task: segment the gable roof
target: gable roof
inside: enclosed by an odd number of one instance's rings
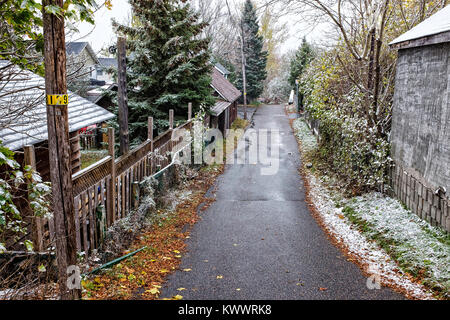
[[[419,46],[427,44],[433,44],[450,41],[450,5],[448,5],[413,28],[395,39],[388,45],[402,46],[402,44],[408,44],[408,48],[409,47]],[[426,43],[423,41],[413,41],[432,36],[435,39],[426,39],[431,43]],[[449,34],[442,37],[436,37],[438,35],[449,32]],[[410,45],[408,42],[413,42],[412,41],[416,42]]]
[[[99,59],[97,58],[96,54],[88,42],[67,42],[66,45],[66,51],[67,55],[72,55],[77,56],[85,49],[86,49],[96,63],[99,63]]]
[[[241,92],[229,81],[215,68],[213,68],[212,75],[212,81],[211,85],[214,89],[224,100],[229,102],[231,103],[235,101],[241,96]]]
[[[12,66],[10,71],[11,75],[9,81],[0,81],[0,86],[3,92],[16,92],[4,96],[0,96],[0,139],[6,147],[12,150],[16,150],[21,148],[26,145],[34,144],[44,141],[48,139],[45,94],[45,79],[29,71],[22,70],[16,66]],[[68,109],[69,113],[69,131],[72,132],[93,124],[99,123],[113,118],[114,114],[91,102],[69,91],[69,105]],[[30,104],[32,107],[28,110],[21,112],[25,104]],[[10,62],[0,61],[0,66],[6,66]]]

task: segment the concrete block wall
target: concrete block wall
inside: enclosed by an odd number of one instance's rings
[[[450,200],[447,195],[438,194],[430,187],[425,185],[412,174],[408,172],[400,165],[396,164],[390,171],[389,175],[390,185],[392,189],[388,192],[390,196],[396,197],[407,207],[420,217],[434,226],[439,226],[448,232],[450,232]]]

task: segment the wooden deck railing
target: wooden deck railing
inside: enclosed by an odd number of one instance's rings
[[[149,139],[136,148],[116,159],[114,155],[114,132],[113,128],[108,128],[109,150],[109,155],[92,165],[78,172],[72,176],[74,202],[77,250],[84,253],[86,257],[92,254],[93,250],[97,249],[102,242],[106,229],[116,221],[127,216],[136,205],[135,200],[137,184],[145,178],[154,174],[171,163],[171,154],[174,144],[172,139],[173,131],[181,128],[191,130],[192,122],[189,115],[187,122],[177,128],[173,129],[173,118],[169,129],[154,139],[151,139],[152,128],[149,128]],[[46,250],[54,243],[55,231],[52,219],[39,223],[39,230],[33,230],[33,233],[40,233],[39,239],[47,239],[37,249]],[[151,126],[154,121],[148,121]]]

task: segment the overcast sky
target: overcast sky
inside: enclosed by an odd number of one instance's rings
[[[117,21],[122,23],[128,21],[131,14],[131,9],[127,0],[112,0],[113,7],[111,11],[103,7],[95,15],[95,25],[84,23],[78,26],[80,33],[71,37],[68,41],[88,41],[96,52],[109,45],[116,42],[116,37],[113,31],[111,23],[111,18],[115,18]],[[317,43],[325,40],[324,32],[325,26],[320,26],[313,29],[309,26],[297,21],[301,20],[294,17],[286,17],[281,20],[288,22],[289,36],[280,49],[281,53],[291,49],[297,49],[304,35],[308,41]],[[240,0],[236,0],[238,3]]]

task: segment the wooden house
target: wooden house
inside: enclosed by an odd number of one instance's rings
[[[211,85],[214,90],[214,95],[216,98],[216,104],[210,108],[210,128],[218,128],[225,136],[226,130],[230,128],[232,123],[237,117],[237,99],[241,96],[241,92],[228,80],[225,77],[223,71],[219,71],[215,66],[212,71],[212,80]]]
[[[450,205],[448,201],[450,193],[450,4],[390,43],[391,47],[398,50],[398,56],[393,107],[391,139],[392,147],[392,156],[397,168],[393,178],[397,195],[401,194],[402,201],[421,216],[434,224],[438,224],[450,231]]]
[[[13,65],[9,70],[10,77],[0,79],[0,85],[3,93],[9,93],[0,97],[0,139],[3,145],[11,150],[16,151],[16,157],[19,163],[23,163],[23,147],[34,144],[37,170],[45,181],[49,181],[49,158],[47,142],[48,136],[45,98],[45,82],[44,78],[28,71],[23,70]],[[114,117],[112,113],[97,105],[69,91],[69,122],[71,153],[72,173],[78,172],[81,168],[79,131],[90,127],[97,126]],[[5,65],[10,63],[0,61],[0,67]]]

